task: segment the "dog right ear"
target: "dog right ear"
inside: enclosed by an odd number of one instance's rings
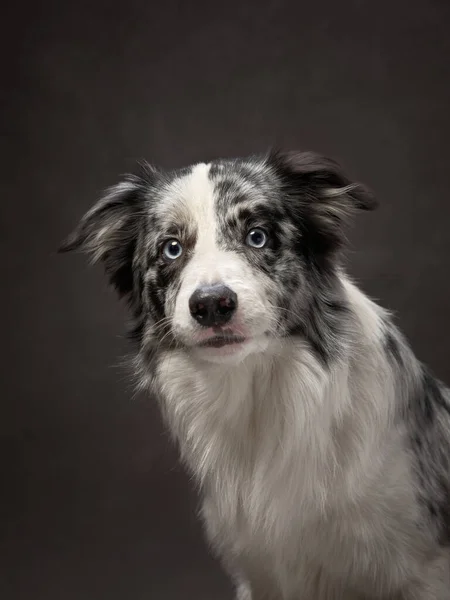
[[[146,208],[157,171],[145,164],[140,175],[127,175],[117,184],[107,190],[105,195],[84,216],[75,230],[59,248],[59,252],[81,251],[90,255],[92,262],[102,262],[111,283],[117,290],[120,296],[127,296],[133,291],[133,263],[138,235],[140,219],[146,216]]]

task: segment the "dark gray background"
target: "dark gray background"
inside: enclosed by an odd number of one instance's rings
[[[352,173],[375,189],[381,201],[380,211],[360,218],[351,236],[350,269],[368,292],[399,314],[398,320],[418,353],[442,378],[450,382],[450,261],[448,179],[450,156],[450,5],[448,0],[337,1],[263,0],[130,1],[47,1],[11,4],[2,17],[2,94],[3,140],[1,190],[2,293],[0,442],[1,448],[0,598],[7,600],[106,600],[232,599],[230,585],[208,553],[196,517],[196,498],[163,429],[153,400],[133,396],[132,384],[117,365],[128,347],[122,338],[124,312],[106,286],[99,269],[89,269],[82,257],[55,255],[56,247],[102,190],[142,157],[171,168],[196,160],[265,150],[269,145],[320,150],[342,161]]]

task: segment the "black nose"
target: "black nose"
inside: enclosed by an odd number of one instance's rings
[[[237,308],[237,296],[232,290],[225,286],[220,284],[199,287],[192,295],[189,301],[189,307],[192,317],[201,325],[207,327],[223,325],[229,321]]]

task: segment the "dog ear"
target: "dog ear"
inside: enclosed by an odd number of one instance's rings
[[[283,190],[293,198],[295,205],[294,209],[299,221],[303,221],[303,228],[311,240],[316,244],[318,250],[324,253],[339,249],[345,241],[345,226],[354,214],[360,210],[374,210],[377,206],[377,201],[373,193],[364,185],[353,181],[347,176],[339,164],[333,160],[312,152],[274,152],[270,155],[269,162],[281,178]],[[313,233],[317,235],[313,241]]]
[[[138,237],[140,220],[146,213],[145,209],[148,199],[148,195],[155,178],[156,172],[146,164],[139,175],[127,175],[117,184],[108,189],[105,194],[84,216],[75,230],[59,248],[59,252],[81,251],[90,255],[92,262],[102,262],[111,283],[117,290],[120,296],[127,296],[133,291],[133,263]]]

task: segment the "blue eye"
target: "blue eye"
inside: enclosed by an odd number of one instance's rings
[[[178,240],[174,239],[170,239],[164,244],[163,249],[163,253],[165,257],[170,260],[175,260],[180,257],[183,251],[182,246]]]
[[[246,244],[251,247],[258,249],[263,248],[267,244],[268,238],[267,234],[263,229],[259,228],[255,228],[250,230],[246,238]]]

